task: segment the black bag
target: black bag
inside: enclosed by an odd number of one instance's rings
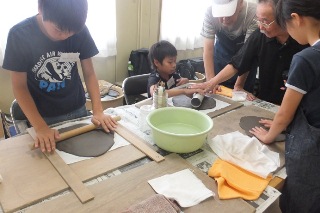
[[[148,57],[149,49],[145,48],[141,48],[143,49],[132,50],[130,55],[129,60],[133,66],[133,70],[132,71],[128,71],[128,75],[131,76],[143,74],[151,73],[151,65],[148,59]]]
[[[177,63],[176,70],[178,74],[180,74],[181,77],[188,78],[190,80],[194,80],[196,79],[195,72],[194,68],[191,63],[190,60],[181,60]]]
[[[195,72],[204,73],[205,73],[204,64],[203,57],[197,57],[195,58],[191,58],[189,59],[191,63],[194,68]]]

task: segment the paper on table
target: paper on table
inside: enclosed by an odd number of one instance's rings
[[[249,136],[243,134],[237,131],[222,135],[218,135],[211,140],[209,144],[213,151],[222,159],[226,161],[234,164],[263,178],[266,178],[270,173],[274,171],[280,166],[280,162],[279,153],[274,152],[269,150],[267,146],[263,145],[254,137],[250,138]]]
[[[186,169],[175,173],[162,176],[148,181],[151,186],[156,192],[165,196],[170,199],[173,199],[177,201],[181,207],[188,207],[193,206],[210,197],[216,195],[204,185],[201,180],[196,177],[189,169]]]

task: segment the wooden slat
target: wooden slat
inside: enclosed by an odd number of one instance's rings
[[[223,97],[219,95],[213,94],[211,94],[210,97],[227,103],[231,105],[228,106],[223,108],[210,112],[207,113],[208,116],[212,118],[216,117],[225,113],[243,106],[243,103],[234,101],[230,99]],[[152,105],[152,101],[150,98],[139,102],[134,105],[138,108],[139,108],[143,105]]]
[[[85,203],[93,199],[94,199],[94,195],[88,190],[80,179],[73,171],[63,160],[56,152],[50,154],[45,152],[45,155],[58,172],[60,175],[70,187],[82,203]]]
[[[182,211],[186,213],[201,213],[212,212],[235,213],[253,213],[256,209],[242,199],[237,199],[219,200],[217,193],[217,185],[214,179],[210,177],[200,170],[192,165],[187,161],[175,154],[166,155],[166,160],[159,163],[153,161],[111,178],[89,186],[87,187],[96,195],[95,199],[83,205],[79,202],[73,193],[67,194],[52,200],[34,206],[26,210],[26,213],[33,212],[37,213],[40,212],[52,213],[61,212],[121,212],[125,210],[130,206],[138,203],[148,198],[156,193],[147,181],[164,175],[180,171],[184,169],[191,169],[194,173],[203,183],[206,187],[216,193],[216,198],[210,197],[198,204],[188,208],[183,208]]]
[[[1,206],[5,212],[14,212],[64,191],[69,187],[57,171],[39,149],[35,150],[30,150],[29,145],[33,140],[29,134],[10,138],[0,142],[0,173],[3,177],[3,181],[0,185],[0,198]],[[87,181],[117,169],[147,156],[133,146],[129,145],[106,153],[98,157],[83,161],[78,162],[70,165],[69,166],[83,182]],[[81,203],[74,193],[70,193],[76,198],[77,202]]]
[[[120,124],[118,124],[117,128],[115,129],[115,133],[116,132],[138,149],[152,159],[157,162],[160,162],[164,160],[165,158],[161,155],[155,151],[145,143],[142,139]]]

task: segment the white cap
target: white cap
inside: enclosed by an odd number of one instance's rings
[[[212,0],[212,13],[213,17],[229,17],[233,15],[234,15],[235,11],[236,11],[237,5],[238,0]]]

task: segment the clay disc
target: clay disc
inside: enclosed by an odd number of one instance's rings
[[[173,104],[174,106],[179,107],[193,108],[193,106],[191,104],[191,98],[185,95],[177,95],[179,96],[175,96],[172,98]],[[216,103],[215,99],[214,99],[210,97],[205,96],[201,103],[200,107],[199,107],[195,109],[202,110],[212,109],[216,107]]]
[[[251,137],[254,136],[248,131],[255,127],[262,127],[266,129],[263,125],[258,122],[262,119],[271,119],[269,118],[254,116],[245,116],[240,119],[240,121],[239,126],[244,130],[245,130],[247,135]],[[281,134],[277,136],[275,140],[277,142],[286,140],[285,139],[285,134]]]
[[[97,129],[74,137],[73,137],[57,143],[56,145],[57,149],[68,153],[71,154],[83,157],[96,157],[101,155],[108,151],[113,145],[114,143],[114,134],[105,132],[101,129]],[[59,132],[61,132],[60,129]]]

